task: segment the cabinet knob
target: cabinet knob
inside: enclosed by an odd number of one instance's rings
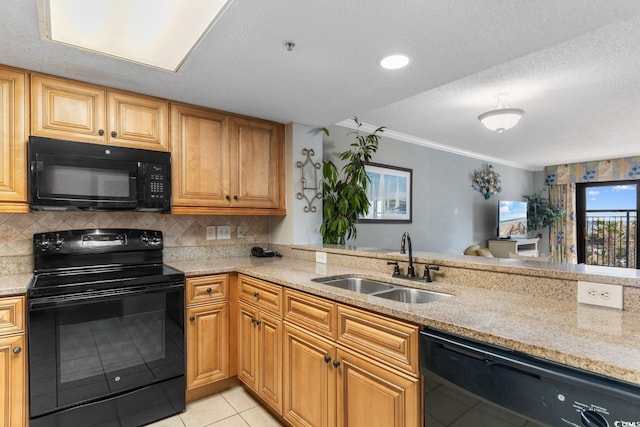
[[[192,322],[195,321],[195,316],[192,316],[188,319]]]
[[[327,363],[329,363],[331,361],[331,357],[329,355],[325,355],[324,357],[324,361]]]
[[[334,360],[333,362],[333,366],[336,368],[338,368],[340,366],[340,362],[338,360]]]
[[[258,291],[254,291],[253,294],[253,296],[257,298],[259,297],[259,293]]]
[[[251,323],[256,323],[257,319],[256,319],[252,317],[251,319]]]
[[[236,195],[235,194],[233,198],[235,199],[233,200],[237,200],[240,198]]]
[[[14,354],[19,354],[22,350],[22,348],[18,346],[18,347],[13,348],[13,350],[12,350]]]
[[[256,325],[259,326],[260,326],[262,322],[260,321],[262,320],[257,319],[256,321]]]
[[[111,137],[115,137],[113,138],[117,137],[117,132],[113,131],[111,133]]]
[[[207,288],[206,291],[207,293],[211,293],[212,292],[212,288]]]
[[[231,199],[230,195],[226,195],[225,198],[226,200],[230,200]]]
[[[105,130],[102,129],[98,130],[98,134],[99,136],[103,136],[105,132],[103,131]]]

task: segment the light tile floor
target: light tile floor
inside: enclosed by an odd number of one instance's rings
[[[262,407],[239,385],[233,388],[188,404],[185,412],[149,425],[151,427],[259,427],[277,427],[282,426],[267,410]]]

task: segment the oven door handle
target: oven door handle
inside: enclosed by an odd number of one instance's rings
[[[139,295],[163,292],[165,293],[184,289],[184,282],[178,282],[171,284],[151,285],[134,287],[113,289],[96,291],[87,291],[80,293],[32,298],[28,300],[28,310],[32,311],[83,304],[95,300],[104,301],[108,299],[117,299],[125,297]]]

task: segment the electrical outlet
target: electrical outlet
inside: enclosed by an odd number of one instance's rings
[[[592,282],[578,281],[578,302],[581,303],[613,308],[619,309],[623,309],[623,287],[624,286]]]
[[[246,238],[247,228],[246,226],[242,225],[238,225],[236,231],[236,238],[238,239],[242,239]]]
[[[316,262],[317,263],[327,264],[327,253],[325,252],[315,252]]]
[[[206,240],[215,240],[216,238],[216,226],[206,226]]]
[[[217,226],[217,239],[221,240],[230,239],[231,239],[231,226]]]

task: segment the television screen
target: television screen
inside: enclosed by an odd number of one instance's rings
[[[521,201],[501,201],[499,203],[499,215],[498,238],[524,238],[527,234],[527,202]]]

